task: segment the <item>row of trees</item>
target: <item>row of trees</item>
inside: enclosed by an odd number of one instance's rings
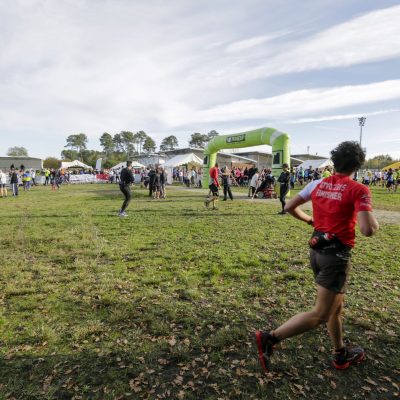
[[[127,159],[144,153],[149,154],[156,152],[156,142],[142,130],[135,133],[128,131],[120,131],[122,132],[112,135],[106,132],[101,135],[100,139],[101,151],[87,149],[88,138],[86,134],[82,133],[67,136],[65,148],[61,153],[62,160],[71,160],[78,159],[89,165],[95,165],[97,159],[103,158],[103,166],[107,168]],[[217,131],[213,130],[206,134],[202,134],[197,132],[192,134],[189,141],[189,146],[196,148],[204,148],[210,140],[219,135]],[[390,164],[396,161],[389,154],[385,155],[378,155],[365,161],[364,167],[371,169],[381,169]],[[159,147],[160,151],[167,151],[177,149],[179,146],[178,139],[173,134],[164,138]],[[15,146],[8,149],[7,156],[28,156],[28,150],[23,147]],[[52,166],[60,163],[58,159],[50,157],[47,159]]]
[[[365,168],[374,169],[381,169],[399,160],[393,159],[390,155],[386,154],[387,155],[379,155],[369,159],[367,159],[364,165]]]
[[[90,165],[94,165],[97,158],[104,158],[103,163],[104,167],[109,167],[127,159],[142,154],[150,154],[155,152],[157,147],[155,141],[143,131],[139,131],[135,133],[128,131],[122,131],[113,135],[107,132],[103,133],[100,138],[100,144],[103,151],[89,150],[87,148],[88,138],[86,134],[82,133],[67,136],[65,148],[61,153],[62,159],[67,160],[78,159]],[[192,134],[189,142],[189,146],[197,148],[204,148],[207,142],[219,134],[213,129],[208,134],[194,133]],[[164,138],[159,147],[160,151],[167,151],[177,149],[179,146],[178,139],[173,134]]]

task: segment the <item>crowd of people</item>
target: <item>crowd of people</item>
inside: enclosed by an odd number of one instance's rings
[[[387,188],[388,192],[396,192],[400,182],[400,168],[394,169],[390,168],[386,170],[372,170],[368,169],[363,170],[359,170],[354,173],[353,178],[354,181],[358,181],[367,186],[379,186]],[[291,167],[290,172],[289,183],[290,189],[294,189],[296,185],[303,186],[309,182],[329,177],[333,174],[333,167],[329,166],[326,166],[322,168],[314,168],[311,166],[305,170],[301,167]],[[251,178],[250,185],[252,187],[253,193],[261,186],[263,181],[267,179],[269,184],[275,184],[269,180],[270,169],[265,169],[260,172],[256,170],[256,178]],[[249,174],[251,177],[252,172],[251,168]]]
[[[390,194],[396,192],[398,187],[400,183],[400,168],[395,169],[389,168],[386,170],[373,170],[367,169],[361,172],[363,173],[356,172],[354,175],[354,180],[359,180],[361,175],[361,183],[368,186],[378,186],[385,187]]]
[[[190,168],[186,168],[182,166],[180,167],[176,167],[172,169],[172,178],[174,182],[183,184],[188,187],[195,187],[202,188],[203,173],[203,169],[195,167]]]
[[[106,169],[101,171],[80,169],[69,170],[50,168],[44,168],[40,170],[25,168],[21,164],[20,168],[11,167],[8,171],[0,171],[0,197],[7,197],[10,189],[12,196],[18,196],[19,188],[27,191],[40,184],[51,187],[52,191],[59,190],[62,184],[67,184],[71,182],[71,176],[78,175],[93,175],[102,174],[107,177],[107,182],[119,184],[122,169]],[[282,183],[273,176],[270,168],[259,169],[254,166],[232,167],[234,168],[224,167],[218,170],[224,192],[224,201],[228,198],[233,199],[231,186],[249,187],[248,196],[252,197],[277,198],[278,194],[277,186]],[[396,192],[400,183],[400,168],[394,169],[390,168],[386,170],[374,170],[368,169],[356,171],[352,179],[368,186],[374,186],[385,187],[390,194]],[[158,199],[166,197],[167,171],[161,167],[149,167],[132,170],[136,182],[140,181],[144,187],[149,188],[149,196]],[[294,189],[296,185],[301,187],[312,181],[331,176],[333,172],[332,167],[316,168],[310,166],[305,169],[301,167],[291,167],[288,171],[288,189]],[[172,178],[174,182],[190,187],[202,188],[203,169],[196,167],[189,168],[183,167],[172,168]]]
[[[45,186],[50,186],[53,191],[60,188],[62,183],[69,183],[71,172],[53,168],[49,169],[36,170],[32,168],[26,170],[24,166],[18,168],[11,166],[8,172],[0,170],[0,184],[1,192],[0,190],[1,197],[8,197],[8,187],[10,188],[12,196],[17,197],[19,194],[19,189],[21,188],[25,191],[30,191],[32,188],[41,184]]]
[[[159,166],[157,167],[149,167],[145,169],[140,173],[142,186],[149,189],[149,196],[155,200],[166,199],[166,192],[167,174],[164,168]],[[127,161],[126,167],[119,172],[119,177],[118,182],[120,189],[124,196],[124,201],[118,213],[119,217],[128,217],[126,210],[132,198],[131,186],[135,181],[134,172],[131,161]]]

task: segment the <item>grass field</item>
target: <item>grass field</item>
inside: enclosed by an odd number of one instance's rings
[[[310,228],[288,216],[277,216],[277,202],[240,200],[219,203],[217,211],[206,210],[203,205],[204,194],[195,190],[171,189],[167,200],[150,202],[145,191],[136,190],[126,220],[115,216],[123,198],[115,185],[83,185],[62,187],[61,191],[52,193],[49,188],[39,187],[16,198],[0,199],[0,232],[1,236],[0,303],[0,399],[285,399],[393,399],[399,397],[400,365],[400,265],[399,248],[400,226],[400,194],[386,194],[382,189],[374,189],[375,208],[395,211],[393,220],[383,224],[375,238],[365,238],[358,235],[346,305],[345,336],[366,348],[368,360],[359,366],[340,372],[330,366],[330,343],[325,327],[282,343],[273,360],[273,372],[267,375],[261,374],[252,340],[253,329],[274,327],[297,312],[313,306],[315,287],[308,265],[307,246]]]

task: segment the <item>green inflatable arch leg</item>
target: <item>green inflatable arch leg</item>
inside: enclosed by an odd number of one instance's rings
[[[265,128],[228,135],[223,135],[213,138],[207,145],[204,151],[203,172],[203,183],[206,188],[209,184],[209,169],[215,165],[218,150],[247,147],[261,145],[272,145],[272,172],[274,176],[278,176],[280,173],[282,168],[282,164],[286,163],[290,166],[290,139],[289,135],[273,128]]]

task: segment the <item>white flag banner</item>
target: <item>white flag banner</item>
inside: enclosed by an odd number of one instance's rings
[[[97,158],[95,169],[99,171],[100,169],[101,171],[102,159],[103,158],[99,158],[98,160]]]

